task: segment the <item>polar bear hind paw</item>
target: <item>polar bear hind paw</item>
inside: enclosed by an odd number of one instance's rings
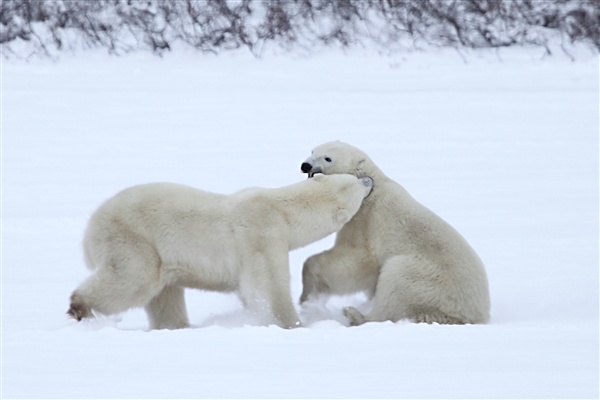
[[[71,298],[71,302],[70,307],[67,313],[69,316],[78,321],[80,321],[85,318],[92,318],[93,314],[91,310],[83,301],[79,296],[73,295]]]
[[[352,307],[345,307],[343,310],[343,314],[348,318],[351,326],[358,326],[364,324],[366,321],[366,319],[356,308]]]

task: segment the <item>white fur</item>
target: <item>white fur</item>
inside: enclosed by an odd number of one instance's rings
[[[309,180],[278,189],[250,188],[231,195],[214,194],[177,184],[159,183],[136,186],[121,192],[101,206],[91,218],[84,239],[84,249],[87,265],[96,272],[72,293],[69,314],[77,319],[93,317],[93,313],[112,315],[134,307],[145,307],[152,329],[189,327],[184,298],[184,287],[227,292],[237,292],[247,308],[258,314],[264,324],[273,323],[285,328],[298,327],[300,323],[291,298],[289,286],[288,252],[322,238],[340,229],[356,212],[372,187],[372,180],[368,178],[362,180],[350,175],[335,175]]]
[[[310,175],[316,172],[327,174],[349,173],[359,177],[370,176],[374,182],[373,190],[353,219],[338,232],[334,248],[308,258],[304,265],[302,303],[319,294],[349,294],[363,290],[373,301],[373,309],[365,317],[352,306],[343,310],[353,326],[364,322],[407,319],[417,322],[459,324],[488,322],[490,303],[487,278],[483,264],[477,255],[459,233],[439,217],[411,197],[403,187],[386,176],[364,152],[350,145],[337,141],[324,144],[316,148],[302,166],[302,170]]]

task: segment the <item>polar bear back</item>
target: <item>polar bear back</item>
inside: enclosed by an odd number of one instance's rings
[[[421,274],[431,277],[438,276],[438,280],[447,282],[446,289],[451,293],[455,287],[457,294],[464,295],[465,288],[469,291],[467,295],[471,295],[485,302],[489,302],[487,290],[487,279],[483,263],[479,257],[461,234],[439,216],[413,199],[402,186],[393,181],[380,184],[372,198],[365,202],[357,214],[337,235],[336,244],[346,244],[367,240],[370,253],[382,266],[385,261],[398,254],[411,255],[419,262]],[[489,309],[489,305],[483,305],[482,309]],[[374,210],[386,210],[386,212],[378,212]]]
[[[379,240],[372,242],[374,252],[385,257],[400,253],[418,253],[430,258],[434,261],[438,262],[454,260],[458,264],[475,261],[480,264],[479,258],[466,241],[453,227],[432,211],[413,199],[403,187],[393,181],[389,181],[382,184],[377,193],[378,197],[374,196],[374,202],[365,202],[364,209],[359,211],[351,223],[356,226],[368,226],[368,229],[390,230],[389,235],[378,235]],[[382,207],[391,212],[387,213],[367,212],[375,206],[378,208]],[[343,229],[340,234],[353,234],[353,229]]]
[[[130,239],[152,243],[164,264],[204,264],[216,259],[223,263],[223,267],[234,269],[243,255],[250,243],[256,247],[264,247],[283,242],[288,250],[298,248],[337,231],[355,214],[371,187],[365,185],[354,176],[340,175],[301,182],[281,188],[249,188],[230,195],[217,194],[174,183],[154,183],[135,186],[122,191],[104,203],[91,218],[84,240],[84,244],[88,266],[94,270],[97,263],[110,264],[113,260],[104,259],[105,248],[107,243],[118,247],[120,237],[124,242]]]
[[[232,269],[232,274],[236,266],[231,264],[236,257],[231,256],[235,241],[230,235],[231,227],[229,222],[230,208],[227,196],[208,192],[182,185],[167,183],[152,183],[129,188],[119,193],[101,206],[92,217],[85,234],[84,245],[88,267],[95,269],[99,264],[110,265],[115,261],[107,257],[118,257],[120,252],[108,251],[107,246],[119,247],[120,242],[142,242],[151,243],[165,265],[201,264],[219,260],[226,269]]]

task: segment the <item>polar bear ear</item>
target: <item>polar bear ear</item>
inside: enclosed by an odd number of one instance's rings
[[[367,176],[367,175],[363,168],[364,168],[366,163],[366,159],[363,158],[363,159],[358,160],[357,164],[356,162],[355,175],[360,178]]]

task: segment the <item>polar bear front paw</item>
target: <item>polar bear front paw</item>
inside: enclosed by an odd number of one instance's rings
[[[366,321],[365,317],[355,308],[353,307],[345,307],[343,310],[343,314],[348,318],[351,326],[358,326],[364,324]]]

